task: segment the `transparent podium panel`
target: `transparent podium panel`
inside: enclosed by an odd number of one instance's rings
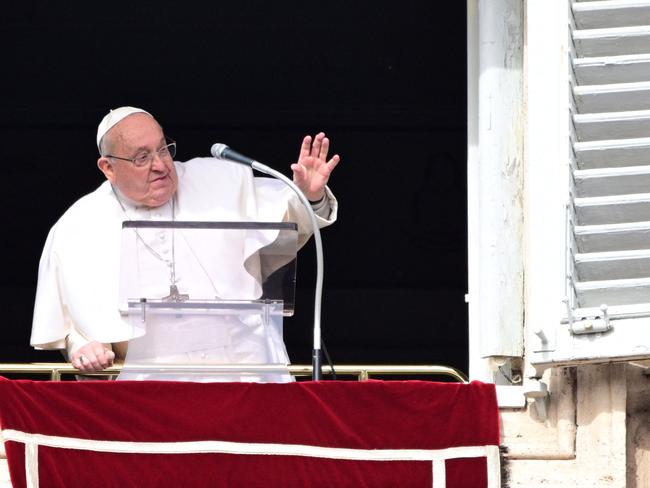
[[[133,331],[120,379],[143,379],[209,381],[252,381],[279,382],[292,381],[286,367],[289,361],[282,337],[282,318],[293,313],[296,268],[297,228],[293,223],[208,222],[128,221],[123,223],[120,289],[120,312]]]

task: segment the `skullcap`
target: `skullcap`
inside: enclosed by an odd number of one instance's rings
[[[108,114],[103,118],[98,127],[96,140],[98,149],[100,149],[100,142],[104,135],[115,125],[128,116],[134,113],[144,113],[150,115],[150,113],[142,109],[128,106],[124,106],[116,109],[110,110]]]

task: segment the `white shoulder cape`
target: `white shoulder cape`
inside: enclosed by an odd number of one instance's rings
[[[138,335],[120,315],[118,297],[122,221],[127,220],[109,184],[105,181],[97,190],[81,198],[69,208],[49,232],[40,261],[31,339],[33,347],[44,349],[65,349],[65,338],[74,328],[90,339],[104,343],[112,343],[128,340]],[[176,220],[211,221],[253,221],[272,222],[289,221],[298,223],[300,245],[304,244],[311,233],[308,215],[293,191],[278,180],[267,178],[254,178],[250,169],[241,165],[211,158],[197,158],[184,163],[176,163],[179,179]],[[328,219],[317,218],[320,228],[333,223],[337,215],[337,201],[327,188],[331,211]]]

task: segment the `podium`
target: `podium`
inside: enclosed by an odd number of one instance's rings
[[[138,379],[199,381],[288,382],[293,380],[287,370],[289,360],[283,340],[283,316],[292,316],[294,309],[297,242],[297,224],[291,223],[239,222],[133,221],[123,222],[119,295],[120,314],[132,331],[124,366],[118,379]]]

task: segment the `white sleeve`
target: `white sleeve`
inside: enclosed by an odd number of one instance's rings
[[[298,248],[300,248],[306,243],[313,233],[311,222],[307,211],[302,203],[292,190],[292,194],[288,202],[288,209],[284,221],[297,222],[299,231]],[[336,221],[338,212],[338,203],[335,197],[329,188],[325,187],[326,195],[322,202],[318,202],[316,206],[312,205],[312,209],[315,211],[317,226],[321,229],[330,225]]]
[[[256,177],[255,182],[255,189],[257,200],[257,209],[259,221],[276,221],[295,222],[298,226],[299,237],[298,248],[302,247],[312,234],[311,222],[307,210],[293,190],[277,179],[262,177]],[[326,185],[325,190],[325,201],[318,203],[315,210],[317,224],[320,229],[330,225],[336,221],[338,210],[338,202],[330,189]]]
[[[68,354],[68,358],[71,358],[73,353],[80,348],[84,346],[92,341],[80,332],[73,328],[71,332],[67,335],[65,340],[66,346],[66,350]],[[111,343],[103,343],[103,345],[106,349],[111,350],[113,349]]]
[[[38,349],[65,349],[65,338],[70,331],[70,324],[66,317],[64,304],[60,292],[58,273],[58,262],[54,247],[56,228],[56,224],[49,232],[39,264],[39,269],[31,337],[30,342],[32,346]]]
[[[333,207],[336,203],[336,199],[334,198],[332,193],[326,191],[324,197],[319,201],[314,203],[310,202],[312,209],[316,215],[316,216],[328,221],[332,213]]]

